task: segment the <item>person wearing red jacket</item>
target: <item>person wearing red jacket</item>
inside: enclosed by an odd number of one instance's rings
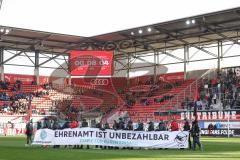
[[[174,118],[173,121],[171,123],[170,127],[171,131],[178,131],[179,129],[179,127],[177,122]]]
[[[72,121],[70,125],[71,128],[78,128],[79,125],[77,121]]]

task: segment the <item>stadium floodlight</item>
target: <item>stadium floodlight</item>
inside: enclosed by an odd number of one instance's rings
[[[141,29],[139,29],[138,33],[141,34],[143,33],[143,30]]]
[[[8,33],[12,30],[9,28],[0,28],[0,33],[5,34],[10,34]]]
[[[150,27],[146,30],[149,32],[153,31],[152,30]]]
[[[188,25],[191,23],[190,20],[187,20],[185,23]]]
[[[131,35],[134,35],[134,32],[131,32]]]
[[[196,24],[194,23],[196,22],[194,18],[192,21],[191,19],[191,23],[194,24]]]
[[[10,29],[6,29],[5,32],[5,34],[8,34],[10,31]]]

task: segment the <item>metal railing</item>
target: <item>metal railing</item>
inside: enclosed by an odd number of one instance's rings
[[[205,73],[204,73],[198,78],[184,89],[177,94],[165,104],[159,108],[159,111],[163,110],[166,111],[170,109],[173,110],[178,110],[181,105],[181,102],[187,98],[191,100],[195,99],[194,98],[194,93],[198,87],[202,84],[202,79],[207,77],[211,73],[215,72],[216,70],[216,68],[215,68],[207,70]]]

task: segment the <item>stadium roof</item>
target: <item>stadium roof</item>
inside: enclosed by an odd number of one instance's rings
[[[237,40],[240,27],[240,7],[231,9],[190,17],[188,17],[172,21],[143,26],[138,27],[91,37],[85,37],[61,34],[16,28],[5,26],[0,26],[1,29],[10,29],[10,32],[7,34],[0,29],[0,47],[3,47],[7,49],[14,49],[28,51],[38,50],[41,52],[45,52],[66,54],[71,50],[104,49],[109,50],[116,50],[121,51],[114,55],[118,57],[126,56],[126,53],[147,52],[163,52],[164,48],[172,49],[181,48],[186,45],[203,50],[199,45],[209,44],[220,41],[231,41],[235,43],[239,43]]]

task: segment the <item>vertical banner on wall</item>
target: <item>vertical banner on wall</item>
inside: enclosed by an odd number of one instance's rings
[[[70,54],[70,65],[71,75],[74,76],[111,76],[112,74],[112,64],[113,52],[109,51],[71,51]]]

